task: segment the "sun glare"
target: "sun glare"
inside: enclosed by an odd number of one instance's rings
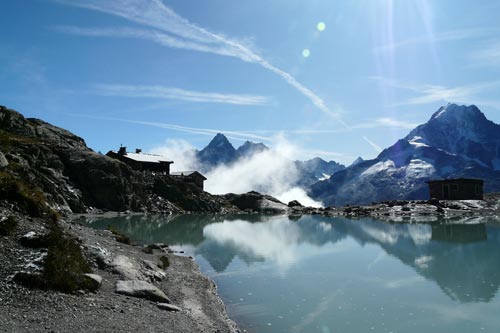
[[[305,48],[302,52],[302,56],[305,58],[308,58],[310,55],[310,50],[306,48],[306,50]]]
[[[323,22],[319,22],[317,25],[317,30],[321,32],[325,30],[326,28],[326,24]]]

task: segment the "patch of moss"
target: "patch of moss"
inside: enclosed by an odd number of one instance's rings
[[[5,220],[0,222],[0,235],[3,236],[8,236],[14,233],[14,232],[17,228],[18,224],[17,220],[12,216],[10,216]]]
[[[158,259],[160,260],[160,264],[158,265],[161,269],[165,270],[166,269],[170,266],[170,262],[167,256],[162,256]]]
[[[121,243],[129,245],[133,245],[133,243],[129,237],[121,232],[116,227],[112,225],[107,225],[109,226],[105,229],[111,232],[114,236],[116,241],[120,242]]]
[[[29,184],[7,172],[0,172],[0,200],[5,200],[17,203],[20,209],[29,215],[35,217],[41,217],[52,212],[48,206],[45,196],[42,192],[33,186]]]
[[[4,153],[6,153],[10,152],[11,148],[21,143],[22,144],[36,144],[41,142],[35,139],[37,138],[35,138],[29,137],[15,134],[11,132],[8,132],[4,130],[0,130],[0,146],[1,146]]]

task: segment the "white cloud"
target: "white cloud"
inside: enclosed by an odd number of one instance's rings
[[[152,40],[166,46],[212,53],[239,58],[243,61],[258,64],[281,77],[290,85],[306,97],[320,110],[346,126],[340,118],[340,114],[330,109],[323,100],[310,89],[299,82],[290,74],[276,67],[254,51],[248,43],[233,39],[210,31],[191,22],[185,18],[180,16],[171,9],[164,5],[162,1],[157,0],[56,0],[61,3],[103,12],[120,17],[133,22],[160,30],[154,31],[143,29],[131,29],[127,28],[111,29],[68,27],[59,27],[58,29],[64,32],[91,36],[132,37]]]
[[[210,92],[211,93],[186,90],[172,87],[156,86],[112,85],[114,84],[100,84],[95,86],[92,92],[99,95],[108,96],[134,97],[166,99],[174,99],[187,101],[200,102],[220,103],[242,105],[262,105],[268,103],[268,98],[263,96],[249,95],[243,95],[216,93]]]
[[[214,129],[200,128],[190,127],[167,123],[159,122],[137,121],[124,119],[110,118],[100,118],[103,119],[118,121],[162,128],[176,131],[213,136],[219,133],[223,133],[229,138],[237,140],[251,140],[272,141],[271,137],[262,136],[243,131],[226,130]]]
[[[205,183],[205,190],[213,194],[238,193],[244,193],[250,191],[256,191],[272,195],[285,203],[293,200],[297,200],[305,205],[320,207],[323,204],[315,201],[308,197],[305,191],[293,185],[298,179],[299,175],[295,165],[292,161],[296,159],[298,152],[297,148],[281,137],[274,138],[275,146],[269,150],[255,154],[249,158],[242,159],[231,165],[221,165],[205,175],[208,179]]]
[[[500,67],[500,41],[489,41],[483,45],[480,49],[478,49],[471,54],[471,58],[474,62],[473,66],[474,65],[478,66],[493,67]]]
[[[500,108],[500,101],[485,99],[481,97],[481,93],[500,88],[500,81],[493,81],[476,83],[468,85],[453,87],[448,87],[440,85],[424,84],[416,84],[378,76],[372,76],[371,79],[378,81],[385,85],[400,89],[411,91],[417,94],[417,97],[412,97],[400,102],[395,103],[389,106],[393,107],[407,105],[419,105],[428,104],[436,102],[448,102],[468,104],[476,104],[488,106],[496,108]]]
[[[380,153],[383,149],[378,145],[374,142],[365,136],[362,136],[363,139],[378,153]]]
[[[170,139],[165,141],[165,143],[159,146],[155,147],[150,150],[150,153],[161,155],[169,158],[175,162],[171,167],[171,171],[188,171],[197,169],[195,153],[195,148],[185,140],[176,140]]]
[[[403,121],[388,117],[381,117],[383,118],[378,118],[368,123],[364,123],[357,125],[355,125],[351,128],[355,129],[368,128],[373,128],[388,127],[393,128],[412,129],[419,125],[418,124],[411,122]]]

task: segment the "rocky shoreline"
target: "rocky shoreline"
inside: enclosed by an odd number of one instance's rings
[[[20,246],[18,240],[28,232],[41,233],[47,231],[39,221],[15,215],[19,222],[16,232],[9,236],[3,236],[0,243],[0,331],[13,332],[25,331],[36,332],[80,332],[97,331],[104,332],[125,331],[208,332],[239,332],[237,325],[228,318],[224,305],[218,296],[216,287],[212,280],[201,274],[197,265],[192,258],[177,256],[160,244],[147,248],[119,243],[111,231],[97,230],[63,220],[59,222],[65,232],[76,238],[82,248],[82,252],[91,265],[93,277],[100,287],[94,292],[80,290],[75,293],[64,293],[27,287],[13,282],[15,271],[35,271],[39,269],[40,258],[47,254],[44,248],[34,249]],[[124,291],[121,287],[129,288]]]
[[[239,332],[237,325],[229,319],[224,305],[217,293],[217,288],[212,280],[200,273],[199,268],[192,258],[175,255],[168,247],[160,244],[144,247],[127,244],[113,230],[97,230],[71,221],[83,215],[67,216],[57,221],[63,232],[76,240],[92,269],[91,278],[98,286],[95,291],[79,290],[71,294],[29,287],[15,282],[15,272],[26,272],[35,274],[43,269],[43,262],[47,255],[47,248],[25,246],[22,240],[28,236],[47,234],[47,219],[26,216],[3,204],[0,213],[3,224],[8,216],[17,221],[16,229],[9,235],[0,236],[0,329],[4,331],[76,332],[97,331],[134,331],[139,330],[177,332]],[[372,217],[392,222],[404,222],[427,223],[458,219],[463,223],[466,216],[471,222],[500,214],[500,194],[487,194],[484,201],[394,201],[366,206],[354,206],[321,208],[303,207],[297,201],[286,205],[271,197],[262,196],[254,192],[237,196],[229,194],[229,200],[246,202],[246,206],[237,205],[247,212],[260,213],[286,214],[292,218],[307,215],[340,216],[353,218]],[[105,217],[132,215],[136,213],[108,212],[95,212],[84,216]],[[260,209],[255,209],[254,205],[259,205]]]

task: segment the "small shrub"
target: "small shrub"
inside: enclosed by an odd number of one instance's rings
[[[56,222],[50,222],[49,226],[50,230],[48,234],[34,239],[39,246],[47,247],[48,251],[43,263],[43,271],[40,273],[31,273],[21,272],[16,274],[14,278],[15,281],[29,288],[34,288],[55,290],[67,293],[73,293],[79,290],[95,291],[95,286],[83,274],[92,272],[87,261],[83,255],[80,247],[76,239],[64,233]]]
[[[18,224],[17,220],[12,216],[10,216],[5,220],[1,222],[0,223],[0,235],[3,236],[8,236],[14,233],[18,225]]]
[[[48,250],[48,254],[44,261],[44,265],[43,276],[47,283],[49,289],[52,289],[70,293],[75,292],[80,289],[89,290],[93,289],[92,285],[83,274],[91,272],[90,266],[82,253],[79,245],[74,238],[64,234],[59,228],[54,228],[50,234],[51,241]]]
[[[120,242],[121,243],[129,245],[133,245],[133,243],[130,238],[126,235],[124,234],[115,227],[112,225],[107,225],[109,226],[105,229],[111,232],[114,236],[116,241]]]
[[[165,270],[166,269],[170,266],[170,262],[167,256],[162,256],[158,259],[160,260],[160,264],[158,265],[161,269]]]

